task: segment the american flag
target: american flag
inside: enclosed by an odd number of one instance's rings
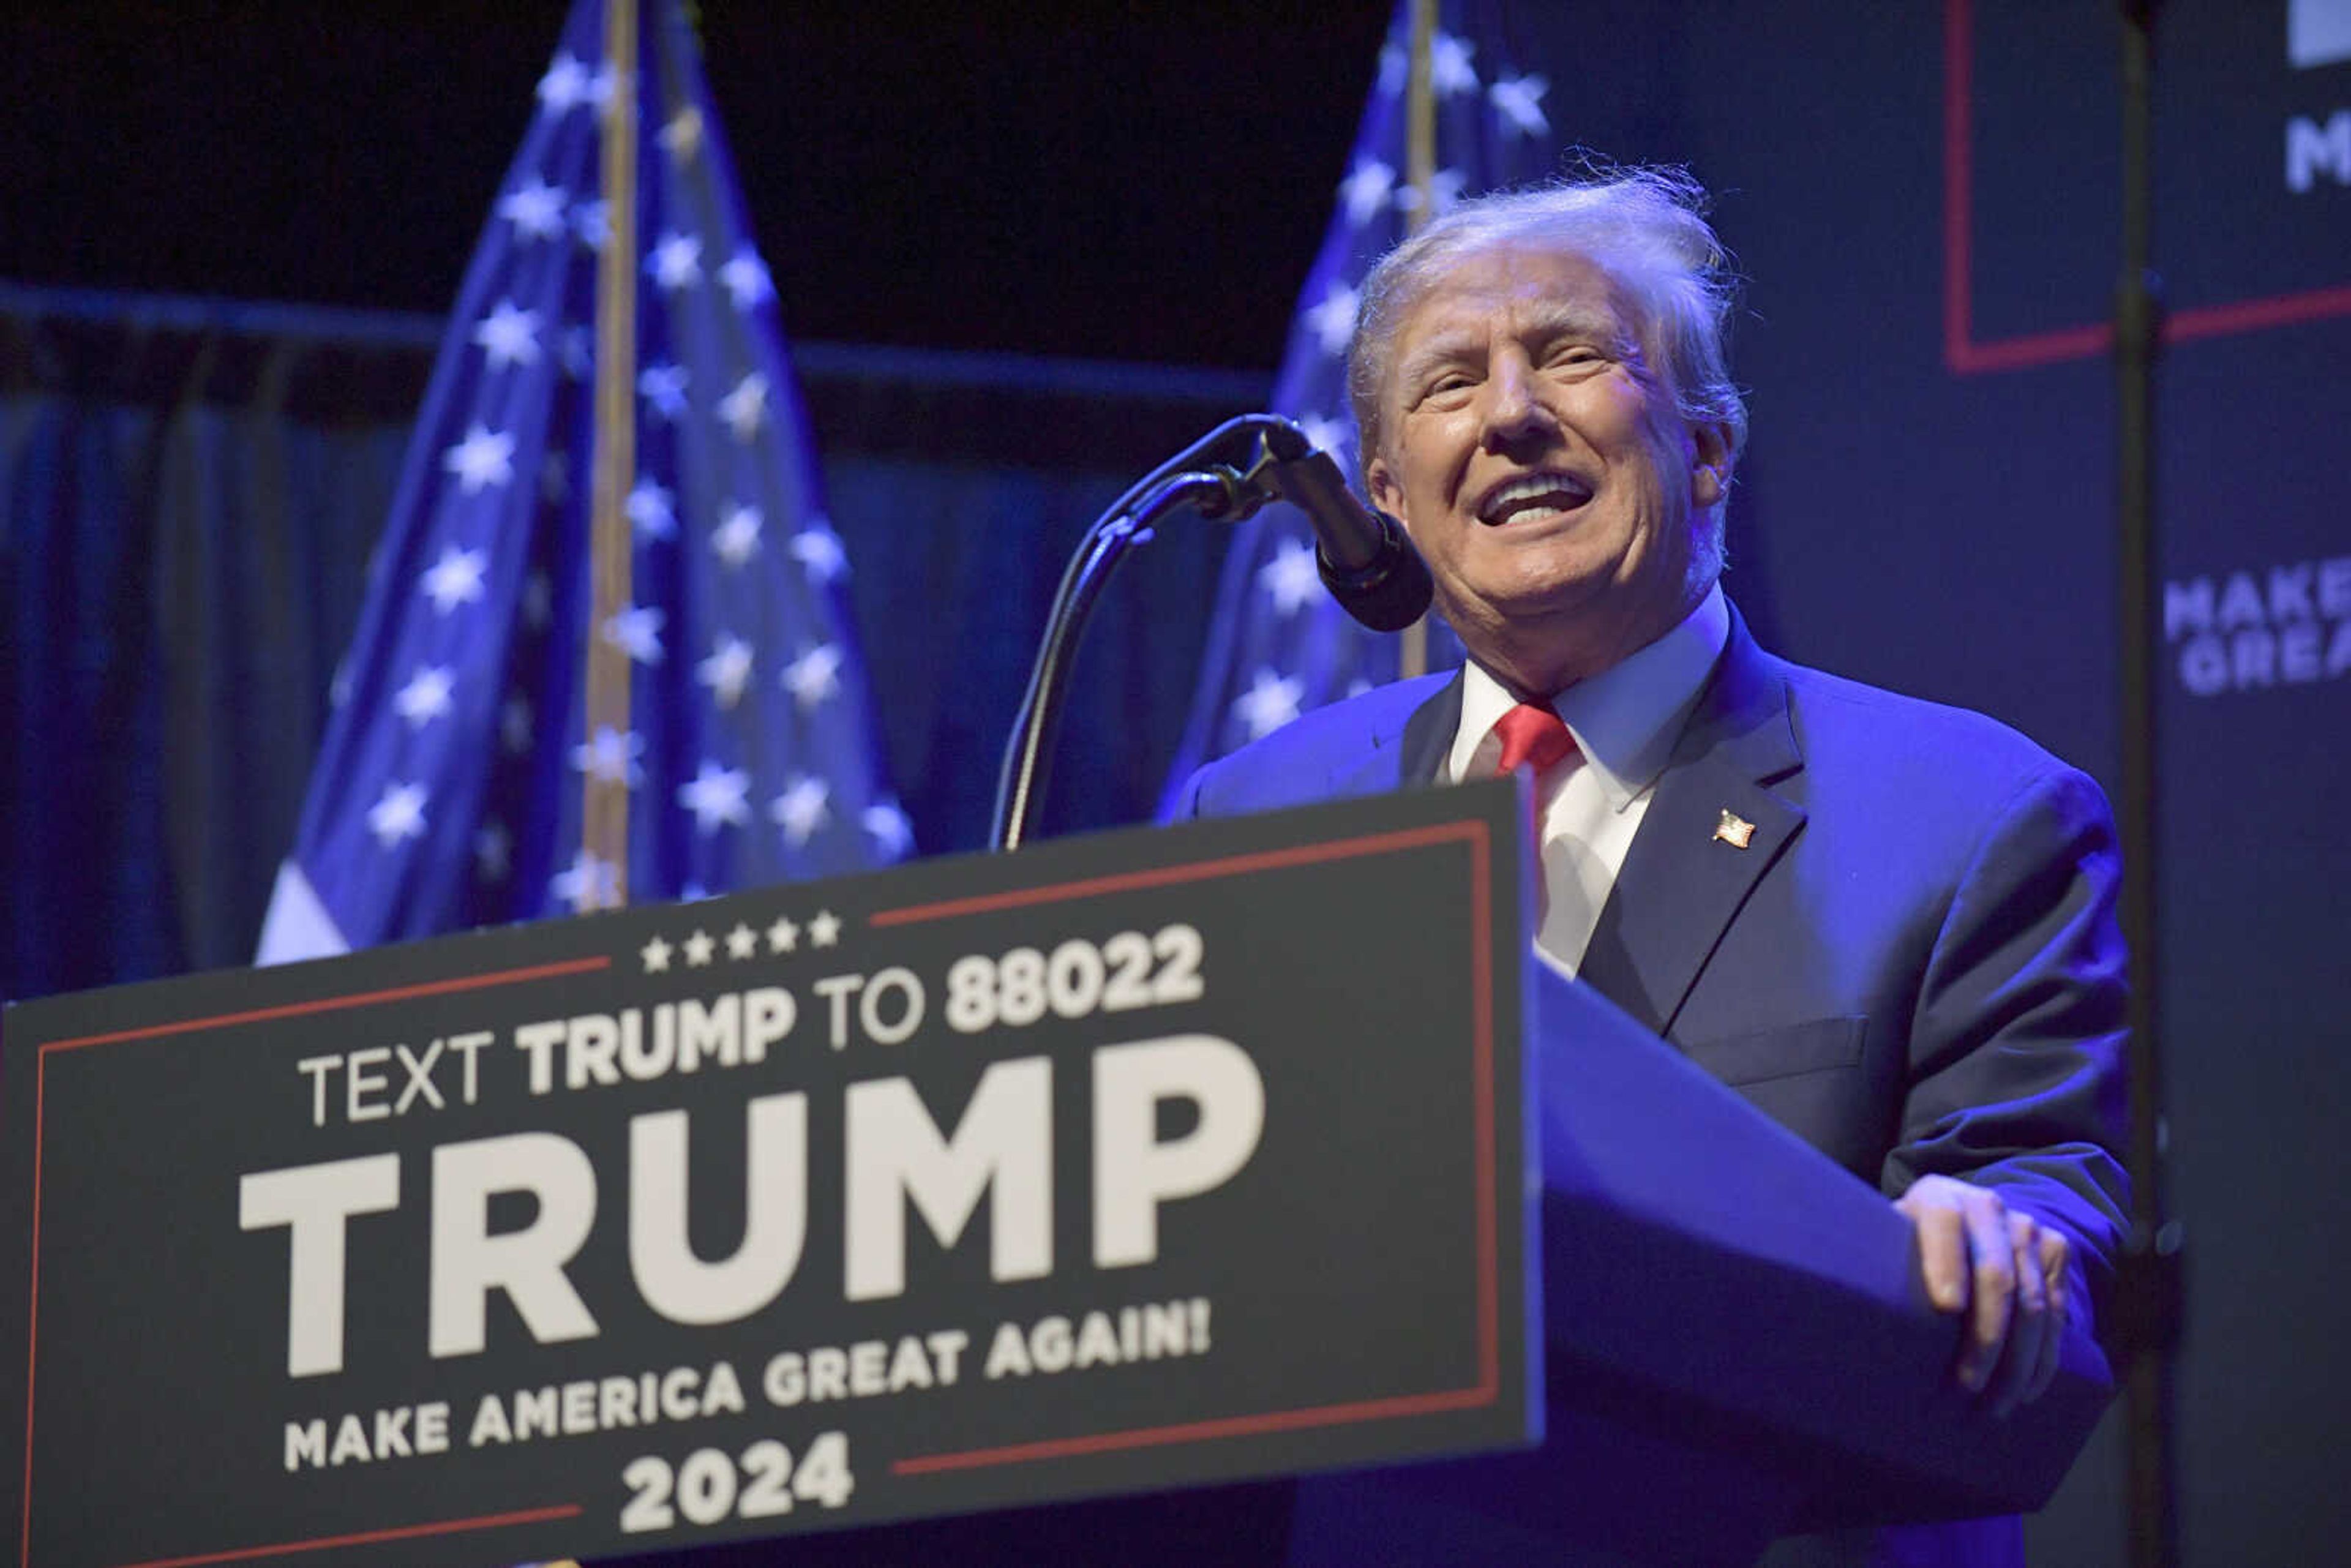
[[[1318,581],[1311,530],[1295,508],[1276,504],[1242,526],[1230,545],[1190,719],[1167,784],[1170,800],[1195,768],[1322,705],[1396,677],[1400,638],[1371,632],[1350,619]],[[1301,298],[1274,394],[1273,410],[1295,419],[1313,442],[1352,470],[1357,436],[1345,390],[1344,361],[1363,281],[1374,261],[1406,235],[1422,199],[1406,177],[1407,91],[1414,0],[1399,0],[1331,224]],[[1435,170],[1427,200],[1437,213],[1473,193],[1533,178],[1550,169],[1560,149],[1543,105],[1548,81],[1516,69],[1507,47],[1507,0],[1441,0],[1428,57],[1435,112]],[[1459,643],[1432,616],[1428,645],[1431,667],[1459,660]]]
[[[883,784],[870,704],[847,609],[842,543],[825,517],[767,266],[757,250],[700,66],[697,42],[678,0],[645,0],[637,51],[635,475],[624,507],[633,533],[631,602],[594,627],[589,570],[598,257],[611,233],[600,186],[600,125],[622,89],[604,59],[601,0],[578,0],[463,284],[399,484],[291,856],[281,868],[260,948],[264,963],[608,904],[621,878],[582,843],[583,780],[622,779],[629,789],[627,889],[635,899],[692,899],[747,885],[867,869],[911,852],[909,824]],[[591,635],[627,653],[630,727],[583,735],[585,646]]]

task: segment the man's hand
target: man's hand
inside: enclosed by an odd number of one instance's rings
[[[1894,1206],[1914,1223],[1930,1299],[1937,1311],[1965,1317],[1965,1332],[1953,1375],[1963,1387],[1980,1394],[1993,1415],[2001,1416],[2042,1395],[2054,1375],[2067,1311],[2069,1242],[2064,1234],[2006,1205],[1999,1191],[1930,1174],[1916,1181]]]

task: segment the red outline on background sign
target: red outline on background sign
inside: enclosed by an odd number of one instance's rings
[[[1973,0],[1946,0],[1944,122],[1945,354],[1949,370],[1962,375],[2015,370],[2105,353],[2112,344],[2113,325],[2105,322],[1981,341],[1972,337],[1972,131]],[[2178,310],[2164,316],[2162,340],[2175,343],[2351,314],[2351,284]]]
[[[26,1450],[20,1565],[29,1565],[40,1268],[41,1199],[46,1100],[46,1066],[50,1053],[350,1009],[394,1000],[473,990],[609,968],[609,955],[457,977],[301,1002],[47,1041],[37,1049],[27,1367]],[[297,1552],[572,1517],[583,1511],[578,1504],[564,1504],[517,1512],[392,1528],[380,1531],[240,1548],[194,1556],[154,1560],[125,1568],[191,1568],[196,1564],[281,1555]]]
[[[871,926],[890,927],[1131,890],[1169,885],[1457,841],[1471,849],[1473,907],[1470,934],[1474,994],[1472,1007],[1479,1383],[1470,1387],[896,1459],[889,1466],[893,1475],[920,1475],[1124,1449],[1478,1407],[1493,1403],[1499,1392],[1497,1201],[1493,1171],[1495,1124],[1491,992],[1490,838],[1484,821],[1462,821],[1390,832],[882,911],[869,917]]]

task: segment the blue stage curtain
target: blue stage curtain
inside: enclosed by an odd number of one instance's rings
[[[0,995],[12,999],[249,961],[277,862],[286,852],[426,374],[437,321],[0,289],[0,700],[11,745],[0,773]],[[978,850],[985,842],[1001,748],[1061,564],[1093,516],[1138,475],[1224,417],[1263,402],[1262,378],[803,345],[796,354],[895,779],[922,853]],[[1180,733],[1227,530],[1182,517],[1121,569],[1080,654],[1040,826],[1049,834],[1146,821]]]

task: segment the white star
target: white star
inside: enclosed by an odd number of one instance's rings
[[[657,973],[669,971],[674,947],[657,934],[640,950],[644,974]]]
[[[729,501],[722,509],[721,518],[711,536],[712,546],[723,562],[731,569],[740,569],[758,551],[764,519],[759,507]]]
[[[580,203],[575,209],[572,221],[575,236],[580,243],[590,250],[601,254],[611,235],[609,204],[601,199]]]
[[[861,814],[861,827],[875,840],[878,851],[884,859],[893,861],[904,858],[914,845],[909,820],[895,800],[886,799],[866,808]]]
[[[1547,78],[1540,75],[1499,78],[1489,89],[1489,99],[1507,129],[1515,135],[1541,136],[1548,133],[1550,127],[1540,104],[1548,89]]]
[[[549,184],[534,173],[528,183],[500,198],[496,210],[497,217],[512,223],[519,233],[535,239],[553,238],[562,233],[565,225],[563,189]]]
[[[567,51],[559,54],[538,85],[537,97],[546,110],[559,114],[589,99],[593,92],[593,80],[580,60]]]
[[[479,880],[487,883],[503,883],[510,872],[512,844],[510,832],[498,821],[492,820],[486,822],[475,834],[474,850]]]
[[[768,928],[767,935],[771,953],[780,954],[796,951],[799,927],[787,917],[780,916]]]
[[[714,941],[706,931],[696,928],[682,946],[688,967],[706,967],[712,962],[715,946]]]
[[[790,552],[805,568],[810,580],[820,584],[829,584],[845,574],[848,568],[841,539],[824,517],[817,517],[793,537],[789,547]]]
[[[651,665],[661,664],[664,655],[659,634],[665,620],[665,612],[658,607],[629,606],[614,613],[605,623],[601,632],[606,642],[623,652],[632,661]]]
[[[696,664],[696,679],[711,687],[714,700],[722,710],[731,711],[738,703],[751,673],[753,655],[749,644],[730,633],[721,632],[711,654]]]
[[[443,466],[458,478],[462,493],[471,496],[492,485],[503,486],[512,478],[511,460],[516,444],[511,434],[491,432],[480,422],[472,423],[464,440],[445,451]]]
[[[1429,63],[1431,89],[1437,98],[1449,98],[1462,91],[1475,91],[1479,82],[1470,61],[1476,47],[1473,43],[1453,35],[1438,32],[1433,40]]]
[[[830,910],[819,912],[809,923],[809,930],[813,946],[820,947],[829,947],[837,945],[841,923]]]
[[[747,960],[757,954],[758,936],[747,924],[739,922],[726,934],[725,940],[729,957],[734,960]]]
[[[536,363],[541,355],[537,337],[538,322],[538,313],[517,307],[511,299],[502,299],[475,328],[471,340],[485,350],[488,369],[496,370],[517,364],[528,366]]]
[[[526,624],[534,631],[543,631],[551,620],[552,612],[550,582],[544,570],[535,570],[526,578],[521,601],[521,609]]]
[[[1333,278],[1322,299],[1303,315],[1324,353],[1335,355],[1345,351],[1353,332],[1360,298],[1358,292],[1341,278]]]
[[[695,814],[698,831],[705,836],[715,833],[721,825],[741,825],[750,820],[747,798],[750,775],[740,769],[724,768],[713,760],[704,759],[695,779],[678,787],[678,802]]]
[[[626,498],[623,511],[639,535],[651,538],[668,539],[674,536],[676,527],[673,494],[648,476],[642,476]]]
[[[838,644],[825,643],[807,648],[781,672],[781,685],[792,695],[803,713],[839,693],[839,674],[842,664],[843,654]]]
[[[681,163],[690,161],[701,146],[705,126],[702,115],[696,106],[688,103],[677,110],[657,134],[658,141],[673,159]]]
[[[1351,225],[1360,227],[1380,214],[1386,205],[1395,183],[1395,172],[1392,166],[1375,158],[1358,158],[1350,173],[1339,187]]]
[[[1393,96],[1402,89],[1405,82],[1409,63],[1407,52],[1395,42],[1383,46],[1378,63],[1378,92],[1384,96]]]
[[[674,423],[687,412],[685,393],[687,373],[684,368],[675,363],[661,362],[648,365],[641,371],[638,381],[638,392],[664,422]]]
[[[500,730],[502,744],[508,754],[520,755],[531,750],[534,740],[534,717],[531,704],[518,694],[508,697],[501,709]]]
[[[766,265],[754,250],[747,246],[738,249],[719,270],[720,281],[729,293],[737,311],[747,310],[773,296],[771,276]]]
[[[1332,454],[1335,458],[1343,453],[1351,443],[1352,428],[1348,423],[1311,413],[1300,416],[1297,422],[1309,443],[1317,449]]]
[[[483,599],[483,576],[487,565],[485,551],[446,547],[438,561],[422,577],[422,589],[433,601],[437,612],[444,614],[460,605]]]
[[[1269,668],[1259,668],[1254,675],[1251,687],[1234,703],[1234,713],[1247,727],[1251,739],[1261,737],[1300,716],[1304,684],[1297,678],[1280,676]]]
[[[632,731],[623,734],[607,726],[599,727],[590,740],[572,748],[572,765],[597,780],[621,783],[632,789],[643,781],[643,770],[638,760],[646,747],[643,737]]]
[[[830,820],[829,786],[821,779],[806,774],[794,774],[788,779],[785,790],[769,803],[768,815],[783,831],[788,842],[795,849],[801,846]]]
[[[1433,215],[1441,215],[1457,204],[1466,185],[1466,175],[1459,169],[1438,169],[1431,174],[1428,195]],[[1421,202],[1421,193],[1417,189],[1408,186],[1398,190],[1395,199],[1399,209],[1407,212],[1416,211]]]
[[[445,716],[452,709],[453,671],[445,666],[419,666],[406,685],[393,696],[394,710],[413,730],[419,730],[434,719]]]
[[[406,839],[421,837],[426,825],[423,809],[428,795],[421,784],[387,782],[381,798],[367,812],[367,825],[383,849],[392,851]]]
[[[1285,618],[1292,615],[1313,598],[1321,585],[1314,549],[1300,538],[1283,538],[1273,559],[1259,570],[1257,576],[1259,586],[1271,597],[1277,612]]]
[[[618,874],[616,866],[595,856],[583,848],[578,852],[571,865],[550,880],[550,896],[569,904],[577,914],[618,904]]]
[[[730,429],[737,441],[747,444],[756,437],[765,421],[768,384],[763,373],[753,371],[747,374],[717,404],[718,416]]]
[[[653,246],[646,263],[646,269],[662,289],[674,293],[699,283],[702,274],[700,261],[701,241],[697,236],[669,230]]]
[[[602,62],[588,79],[586,98],[600,111],[607,110],[611,103],[618,83],[618,75],[614,67],[609,62]]]

